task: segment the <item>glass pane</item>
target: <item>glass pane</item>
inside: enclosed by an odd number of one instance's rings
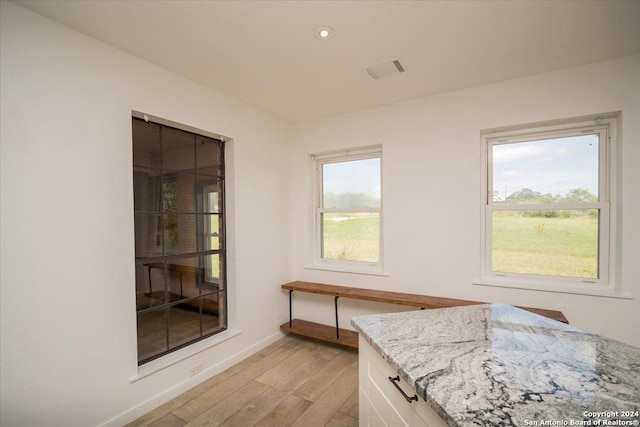
[[[163,178],[162,187],[162,208],[164,212],[177,212],[177,194],[178,190],[177,181],[177,176],[173,173],[169,174],[164,174]]]
[[[222,144],[214,139],[208,138],[201,136],[196,136],[196,143],[197,163],[198,173],[210,175],[221,176],[222,172],[221,164],[222,162]]]
[[[163,208],[165,212],[195,213],[196,209],[195,190],[196,175],[189,173],[165,173],[163,176],[162,188],[163,202]]]
[[[594,202],[598,200],[599,188],[599,135],[594,134],[516,143],[498,144],[492,146],[493,166],[493,203],[534,203]]]
[[[598,233],[599,211],[595,209],[588,210],[550,210],[506,211],[492,212],[492,271],[540,275],[588,278],[598,278]]]
[[[134,170],[133,180],[134,190],[134,211],[139,212],[160,212],[162,207],[161,204],[161,186],[160,171],[151,169],[136,167]]]
[[[379,262],[380,237],[379,218],[379,213],[324,213],[322,217],[323,251],[322,258],[328,259],[358,261]]]
[[[198,212],[209,213],[217,213],[221,212],[221,192],[223,184],[223,181],[218,179],[205,178],[201,176],[198,176],[198,180],[196,184],[197,198],[198,204],[197,208]]]
[[[212,255],[201,256],[202,276],[198,284],[199,288],[204,292],[209,291],[216,291],[224,288],[224,282],[221,278],[221,274],[224,272],[221,262],[219,254],[212,254]]]
[[[139,119],[133,118],[132,123],[133,155],[133,164],[139,166],[145,166],[159,168],[161,167],[160,125],[149,123]]]
[[[195,135],[189,132],[167,127],[162,127],[163,168],[164,169],[176,171],[194,171],[195,167]]]
[[[200,295],[200,291],[197,285],[201,279],[203,273],[198,265],[199,257],[188,257],[186,258],[179,258],[166,261],[166,278],[169,302],[174,302],[182,299],[189,298]]]
[[[207,295],[202,298],[202,313],[203,335],[209,334],[223,329],[224,321],[224,292]]]
[[[380,158],[371,158],[373,159],[357,160],[323,164],[322,168],[323,180],[323,208],[355,208],[370,207],[375,208],[381,206]]]
[[[198,251],[216,250],[220,249],[221,232],[220,227],[220,216],[215,214],[211,215],[198,215],[198,223],[200,227]]]
[[[134,214],[135,238],[135,254],[136,258],[148,258],[156,256],[162,256],[162,224],[161,215],[155,214]]]
[[[137,315],[137,326],[138,362],[147,359],[167,351],[166,329],[165,316],[165,309],[143,313]]]
[[[200,302],[199,299],[191,301],[168,308],[169,348],[174,348],[182,345],[197,339],[201,336],[200,311]]]
[[[160,262],[151,262],[149,263],[136,263],[136,307],[137,311],[143,310],[155,306],[161,305],[165,303],[165,282],[164,263]]]
[[[163,216],[164,234],[164,255],[172,255],[197,252],[195,215],[179,215],[168,214]]]

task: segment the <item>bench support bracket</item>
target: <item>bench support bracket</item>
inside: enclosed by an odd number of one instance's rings
[[[335,296],[334,298],[335,310],[336,328],[336,338],[338,339],[340,338],[339,333],[338,311],[338,300],[339,296]]]
[[[289,290],[289,328],[292,328],[292,297],[293,289]]]

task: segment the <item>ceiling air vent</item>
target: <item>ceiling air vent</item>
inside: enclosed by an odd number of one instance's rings
[[[378,64],[370,66],[366,68],[367,73],[375,80],[382,78],[389,77],[393,75],[405,72],[403,65],[401,64],[399,60],[391,60],[393,61],[388,61]]]

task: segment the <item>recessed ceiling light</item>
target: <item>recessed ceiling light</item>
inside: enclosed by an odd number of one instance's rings
[[[334,30],[330,27],[326,26],[323,26],[316,28],[315,33],[318,38],[325,40],[331,38],[334,34]]]

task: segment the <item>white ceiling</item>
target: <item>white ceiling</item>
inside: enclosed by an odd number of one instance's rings
[[[640,1],[241,1],[89,1],[16,1],[21,5],[257,108],[292,122],[325,116],[593,62],[640,52]],[[406,73],[375,81],[363,70],[369,65],[400,58]],[[331,26],[336,34],[330,40],[320,40],[313,32],[318,26]]]

